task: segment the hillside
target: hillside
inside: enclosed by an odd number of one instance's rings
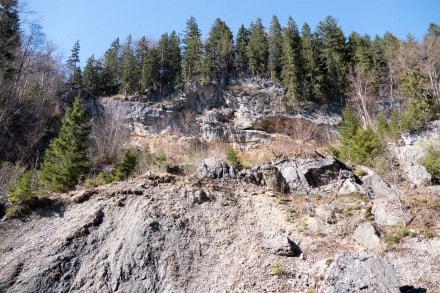
[[[194,16],[188,18],[184,32],[163,33],[158,41],[142,35],[137,41],[130,35],[121,43],[118,36],[100,58],[93,55],[80,67],[80,40],[76,41],[66,62],[46,38],[40,25],[21,20],[21,0],[0,1],[0,292],[327,292],[440,292],[440,25],[431,23],[422,39],[416,40],[410,33],[404,41],[389,33],[373,37],[353,32],[346,37],[336,18],[328,16],[313,29],[305,22],[300,30],[291,16],[283,27],[275,14],[267,29],[261,18],[239,28],[235,37],[226,23],[218,17],[204,39]]]
[[[388,187],[376,176],[364,176],[362,186],[349,179],[339,189],[338,170],[345,167],[330,159],[292,160],[238,173],[235,180],[235,173],[206,168],[196,177],[146,174],[132,180],[85,190],[79,190],[53,197],[25,220],[12,220],[1,223],[0,292],[213,292],[217,291],[258,292],[276,291],[281,292],[358,292],[426,292],[425,288],[432,292],[439,290],[440,245],[438,216],[440,188],[418,189],[418,194],[404,199],[406,215],[414,217],[406,229],[411,236],[400,236],[404,228],[396,224],[400,216],[394,195],[380,193]],[[294,165],[300,163],[298,174],[306,174],[308,180],[301,185],[310,191],[309,195],[294,193],[278,194],[276,170],[285,173]],[[374,189],[373,201],[358,193],[351,193],[347,186]],[[425,221],[431,221],[430,236],[420,228]],[[306,186],[313,178],[316,182],[328,178],[317,187]],[[341,264],[350,265],[353,260],[358,264],[352,269],[344,271]],[[262,173],[265,180],[258,182],[249,179]],[[284,175],[292,189],[298,181]],[[391,235],[403,238],[393,242],[387,239]],[[208,179],[216,174],[224,174],[222,179]],[[412,286],[419,289],[411,291],[403,290]]]

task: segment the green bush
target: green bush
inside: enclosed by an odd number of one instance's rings
[[[435,176],[440,177],[440,148],[438,147],[436,148],[432,146],[431,146],[427,149],[427,153],[425,156],[422,161],[423,166],[427,169],[428,172]]]
[[[167,162],[167,158],[165,154],[164,153],[160,153],[160,154],[156,156],[155,160],[156,164],[162,167],[165,166],[166,162]]]
[[[401,118],[401,124],[403,129],[413,131],[418,130],[424,128],[426,124],[430,121],[434,119],[435,115],[435,109],[433,104],[430,100],[426,99],[426,100],[417,101],[413,99],[410,102],[404,112]]]
[[[12,188],[9,192],[9,196],[7,199],[8,202],[12,204],[18,205],[22,203],[26,200],[33,196],[33,187],[32,189],[33,181],[33,172],[28,170],[23,173],[19,178],[16,184]]]
[[[126,180],[133,172],[136,168],[138,164],[139,155],[138,152],[132,149],[128,149],[130,150],[127,150],[122,161],[116,165],[111,174],[111,180],[109,181],[117,181]],[[105,177],[101,175],[101,178],[102,176],[104,181]]]
[[[341,147],[333,153],[339,153],[339,156],[342,160],[349,161],[355,164],[360,164],[371,165],[373,158],[381,153],[383,149],[382,145],[382,141],[377,133],[373,131],[370,127],[362,128],[359,118],[351,112],[349,108],[345,108],[343,112],[343,119],[338,128],[341,135],[340,139]]]
[[[6,217],[11,218],[17,216],[17,211],[25,209],[25,210],[29,210],[33,206],[32,199],[35,199],[35,195],[34,180],[34,173],[29,170],[22,173],[18,179],[16,183],[9,191],[9,195],[7,199],[10,205],[6,207]]]
[[[243,166],[238,157],[238,154],[234,149],[230,148],[227,152],[226,157],[226,161],[234,168],[240,171],[241,170],[243,169]]]

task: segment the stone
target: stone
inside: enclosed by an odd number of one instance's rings
[[[234,168],[230,166],[223,160],[215,158],[208,158],[203,161],[202,165],[199,170],[200,177],[204,178],[217,179],[228,178],[233,179],[237,177],[237,172]]]
[[[385,198],[380,198],[373,200],[372,213],[374,216],[374,222],[380,225],[385,226],[392,226],[402,222],[402,219],[397,205],[394,201],[392,202]]]
[[[331,205],[324,206],[320,205],[314,209],[315,216],[320,219],[329,224],[334,224],[337,222],[337,218],[335,212],[335,207]]]
[[[426,186],[431,185],[431,183],[433,179],[432,175],[427,171],[425,167],[420,165],[415,165],[417,166],[411,166],[407,167],[404,169],[406,173],[408,178],[414,185],[419,186]]]
[[[357,194],[367,195],[367,190],[361,185],[356,183],[354,180],[348,179],[344,179],[341,184],[337,194],[340,195],[347,195],[356,193]]]
[[[385,245],[381,241],[379,237],[380,234],[371,222],[363,222],[358,225],[355,230],[353,235],[353,239],[359,244],[367,249],[377,253],[381,252],[385,249]]]
[[[370,191],[374,197],[381,196],[379,197],[384,197],[393,198],[397,195],[393,188],[378,175],[376,174],[370,174],[372,175],[367,175],[362,178],[364,188],[365,188]]]
[[[366,292],[364,293],[383,292],[400,293],[399,286],[395,271],[392,265],[383,259],[364,253],[343,252],[336,255],[334,259],[321,260],[314,269],[314,286],[318,292],[333,293]]]
[[[271,253],[276,255],[293,257],[294,256],[300,256],[302,252],[299,246],[286,236],[276,236],[276,237],[269,239],[263,244],[263,248]]]

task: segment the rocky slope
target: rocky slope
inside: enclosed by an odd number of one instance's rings
[[[164,133],[177,132],[181,135],[190,136],[196,136],[209,141],[222,141],[244,143],[267,143],[271,141],[271,134],[276,133],[291,135],[295,132],[300,132],[301,128],[307,128],[317,137],[307,137],[311,139],[318,138],[320,134],[330,133],[326,136],[335,137],[334,127],[340,120],[340,110],[338,106],[332,107],[325,114],[320,111],[310,111],[301,115],[285,114],[282,98],[284,94],[281,86],[265,80],[244,80],[235,80],[224,90],[219,90],[214,86],[208,85],[184,92],[179,92],[163,101],[143,96],[133,96],[129,97],[119,96],[100,99],[97,111],[110,112],[124,118],[131,126],[133,131],[136,135],[145,136],[155,133]]]
[[[358,178],[343,164],[331,158],[318,157],[303,159],[285,159],[238,173],[219,159],[205,160],[198,177],[146,174],[133,180],[55,196],[43,207],[25,219],[3,221],[0,225],[0,292],[427,292],[440,291],[440,243],[438,218],[430,227],[432,234],[427,236],[417,230],[412,237],[404,237],[399,244],[388,246],[386,238],[397,225],[376,220],[400,211],[391,205],[397,201],[393,194],[381,194],[392,190],[386,182],[372,174]],[[429,189],[433,211],[438,216],[440,189]],[[413,222],[422,221],[413,207],[405,211],[414,217]],[[380,216],[380,209],[390,209]]]

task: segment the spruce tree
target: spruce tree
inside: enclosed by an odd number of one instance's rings
[[[321,82],[323,78],[320,69],[318,65],[317,57],[317,50],[316,50],[310,26],[306,22],[302,28],[301,32],[300,51],[300,56],[302,63],[302,70],[301,75],[302,83],[302,87],[300,90],[302,94],[303,99],[309,101],[319,101],[321,96],[320,94]]]
[[[175,31],[172,31],[169,37],[169,46],[168,51],[169,49],[168,58],[169,56],[170,78],[170,82],[175,86],[179,86],[180,84],[181,78],[180,80],[181,72],[182,68],[181,67],[182,58],[180,46],[180,39],[178,35]]]
[[[71,69],[70,84],[73,88],[77,84],[79,80],[77,75],[78,73],[78,67],[77,65],[80,61],[79,54],[80,48],[80,44],[78,39],[71,50],[71,55],[68,59],[67,62],[67,66],[70,71]]]
[[[121,47],[119,41],[119,37],[112,42],[112,43],[110,48],[106,51],[104,55],[103,66],[103,72],[102,81],[105,95],[109,95],[114,94],[118,92],[120,84],[119,72],[120,66],[119,58],[120,52]]]
[[[145,58],[149,49],[149,42],[146,38],[145,36],[142,36],[140,40],[136,42],[135,47],[135,73],[137,82],[134,86],[134,91],[141,91],[142,89],[142,71],[143,61]]]
[[[91,57],[89,57],[84,68],[83,79],[82,77],[83,82],[83,86],[85,87],[87,91],[94,95],[98,95],[102,94],[101,89],[102,85],[101,84],[100,76],[102,71],[101,63],[95,59],[93,54]]]
[[[157,48],[152,47],[148,50],[146,55],[143,61],[141,71],[141,91],[145,92],[150,89],[155,90],[159,88],[160,84],[160,72],[159,74],[160,65]]]
[[[250,34],[250,30],[243,26],[242,24],[238,31],[236,39],[235,57],[234,64],[235,70],[239,72],[237,73],[243,74],[247,74],[248,72],[249,67],[248,65],[249,61],[247,55],[247,49],[249,42]]]
[[[14,61],[20,45],[20,36],[18,6],[18,0],[1,0],[0,3],[0,82],[3,77],[6,81],[12,79],[16,70],[14,68]]]
[[[249,42],[247,49],[247,55],[249,62],[249,68],[252,74],[257,75],[263,74],[267,72],[268,52],[268,43],[267,34],[264,27],[262,23],[262,19],[258,18],[256,22],[251,24],[251,32]]]
[[[224,21],[220,19],[216,19],[211,29],[205,45],[204,62],[205,75],[207,80],[225,83],[227,80],[232,67],[233,55],[233,37],[231,31]]]
[[[40,182],[43,187],[49,190],[56,191],[65,191],[73,188],[78,182],[82,175],[87,173],[89,165],[89,161],[87,151],[87,144],[88,136],[90,131],[83,103],[79,96],[75,98],[71,108],[66,111],[58,137],[52,140],[49,147],[46,151],[39,175]]]
[[[300,63],[299,47],[300,38],[298,29],[293,19],[289,18],[287,27],[283,29],[282,50],[282,69],[281,76],[283,85],[286,90],[285,99],[285,103],[288,108],[298,106],[302,98],[300,95]]]
[[[135,57],[132,46],[132,37],[133,36],[129,35],[125,44],[123,47],[122,52],[120,63],[121,65],[120,71],[121,83],[120,91],[125,94],[131,94],[135,92],[136,86],[138,83],[136,72],[137,70]]]
[[[326,99],[340,100],[344,98],[347,87],[347,67],[345,37],[335,18],[329,16],[324,21],[319,22],[316,33],[319,41],[322,65],[321,64],[324,75],[322,91]]]
[[[281,26],[279,22],[278,17],[274,15],[269,29],[268,56],[268,69],[271,77],[273,81],[278,81],[280,78],[282,67],[282,63],[281,61],[282,55],[283,39]]]
[[[191,18],[187,21],[185,33],[183,40],[184,47],[183,62],[183,77],[185,82],[189,82],[200,75],[202,72],[202,66],[203,44],[201,40],[201,33],[195,18],[193,17],[189,17]]]

